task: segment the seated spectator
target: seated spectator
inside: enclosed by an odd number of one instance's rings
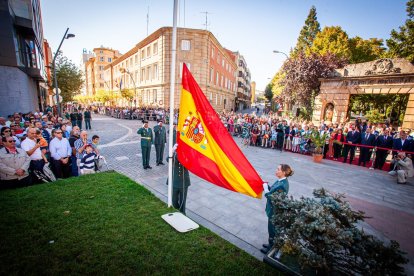
[[[85,146],[85,155],[81,158],[80,165],[80,169],[81,175],[95,173],[95,160],[97,157],[95,153],[94,154],[92,145],[89,144]]]
[[[391,163],[392,171],[389,172],[389,175],[393,176],[397,176],[397,183],[400,184],[406,184],[407,182],[407,178],[409,177],[413,177],[414,173],[414,171],[412,161],[404,152],[399,152],[393,159]]]
[[[11,128],[7,127],[2,127],[1,130],[1,136],[8,137],[12,137],[15,141],[15,146],[19,148],[21,147],[21,143],[20,139],[13,135],[12,132]]]
[[[26,151],[26,152],[30,157],[30,170],[32,174],[32,180],[41,184],[42,180],[37,178],[35,174],[34,173],[35,170],[39,171],[43,171],[43,168],[45,164],[45,161],[40,148],[41,147],[40,140],[38,142],[37,139],[36,128],[29,128],[27,135],[27,137],[21,144],[22,149]]]
[[[63,135],[63,131],[59,129],[54,132],[56,137],[51,140],[49,147],[52,163],[53,161],[53,168],[56,178],[68,178],[71,173],[69,160],[72,153],[72,150],[69,143],[67,139],[62,137]]]
[[[31,185],[32,181],[29,174],[30,158],[25,151],[16,147],[15,139],[10,136],[2,136],[2,142],[4,147],[0,149],[0,178],[1,182],[0,186],[0,190],[5,189],[22,187],[26,186]]]
[[[92,138],[92,144],[91,144],[95,153],[98,155],[100,154],[98,148],[98,146],[100,138],[98,135],[93,135]]]

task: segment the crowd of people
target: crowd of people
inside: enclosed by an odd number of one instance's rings
[[[411,158],[411,155],[414,151],[414,133],[411,129],[393,128],[389,123],[372,123],[367,120],[358,119],[344,123],[321,122],[316,125],[309,121],[282,117],[278,114],[270,112],[259,114],[255,112],[248,114],[229,112],[222,112],[220,116],[223,123],[232,135],[243,138],[243,144],[253,146],[285,151],[290,151],[305,154],[313,153],[315,147],[312,142],[311,133],[316,132],[326,137],[323,149],[323,158],[329,158],[351,164],[355,161],[359,166],[367,166],[373,157],[372,167],[376,169],[385,169],[384,165],[390,153],[392,153],[390,165],[387,169],[398,171],[405,170],[404,174],[412,177],[412,172],[405,169],[401,162],[394,162],[399,158],[397,153],[404,152],[407,158]],[[397,182],[405,183],[406,179],[401,178]],[[356,152],[359,152],[358,158],[356,158]]]
[[[90,108],[80,109],[75,109],[71,112],[65,109],[63,118],[55,115],[50,107],[43,112],[15,113],[6,118],[0,117],[1,140],[0,145],[0,178],[1,182],[0,189],[21,187],[33,184],[52,181],[57,179],[95,172],[96,160],[99,160],[99,151],[98,146],[100,137],[96,135],[89,138],[87,130],[91,130],[91,112]],[[84,122],[85,129],[81,128]]]

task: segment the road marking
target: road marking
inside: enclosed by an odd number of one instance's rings
[[[129,132],[125,135],[107,144],[101,146],[101,147],[106,146],[112,146],[114,144],[118,144],[123,140],[125,139],[132,134],[132,129],[128,127],[118,123],[117,125],[121,126],[122,127],[127,129],[128,131]]]
[[[129,157],[125,156],[118,156],[120,157],[116,157],[114,158],[118,161],[126,160],[129,160]]]

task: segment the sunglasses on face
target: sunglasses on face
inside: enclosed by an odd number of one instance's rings
[[[5,130],[2,132],[11,132],[11,130]]]
[[[62,132],[55,132],[55,134],[62,134]]]
[[[9,140],[6,142],[11,143],[16,143],[16,140],[12,139],[14,140]]]

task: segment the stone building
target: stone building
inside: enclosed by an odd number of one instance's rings
[[[95,95],[96,91],[101,90],[105,90],[105,87],[108,88],[109,84],[107,81],[105,84],[104,73],[104,67],[109,64],[116,60],[121,55],[118,50],[115,50],[101,46],[101,47],[93,49],[93,54],[84,53],[83,56],[87,57],[86,61],[84,60],[85,87],[85,95]]]
[[[162,27],[141,41],[126,53],[105,67],[104,79],[109,85],[106,89],[119,93],[120,89],[131,89],[134,94],[134,100],[128,104],[135,106],[149,106],[167,108],[169,107],[172,27]],[[234,60],[218,41],[211,32],[205,30],[177,28],[177,50],[175,86],[175,107],[179,107],[181,75],[183,63],[186,63],[196,80],[215,110],[220,111],[233,109],[237,84],[236,79],[237,65]]]
[[[16,112],[26,112],[38,110],[43,110],[47,98],[46,73],[44,62],[43,30],[40,4],[38,0],[5,0],[0,2],[0,101],[1,103],[0,116],[4,116]]]
[[[252,82],[251,83],[251,100],[250,98],[251,104],[254,104],[256,101],[256,82],[254,81]]]
[[[234,58],[235,56],[235,61],[238,66],[237,77],[237,88],[235,102],[235,110],[240,111],[247,108],[250,108],[251,104],[251,76],[250,71],[244,58],[239,52],[233,52]]]
[[[347,119],[350,98],[352,95],[371,94],[409,94],[409,98],[402,127],[414,129],[414,65],[404,59],[380,59],[375,61],[348,65],[341,69],[337,69],[334,75],[330,78],[321,79],[320,93],[315,99],[315,105],[313,115],[313,122],[318,123],[322,120],[336,122],[345,122]]]

